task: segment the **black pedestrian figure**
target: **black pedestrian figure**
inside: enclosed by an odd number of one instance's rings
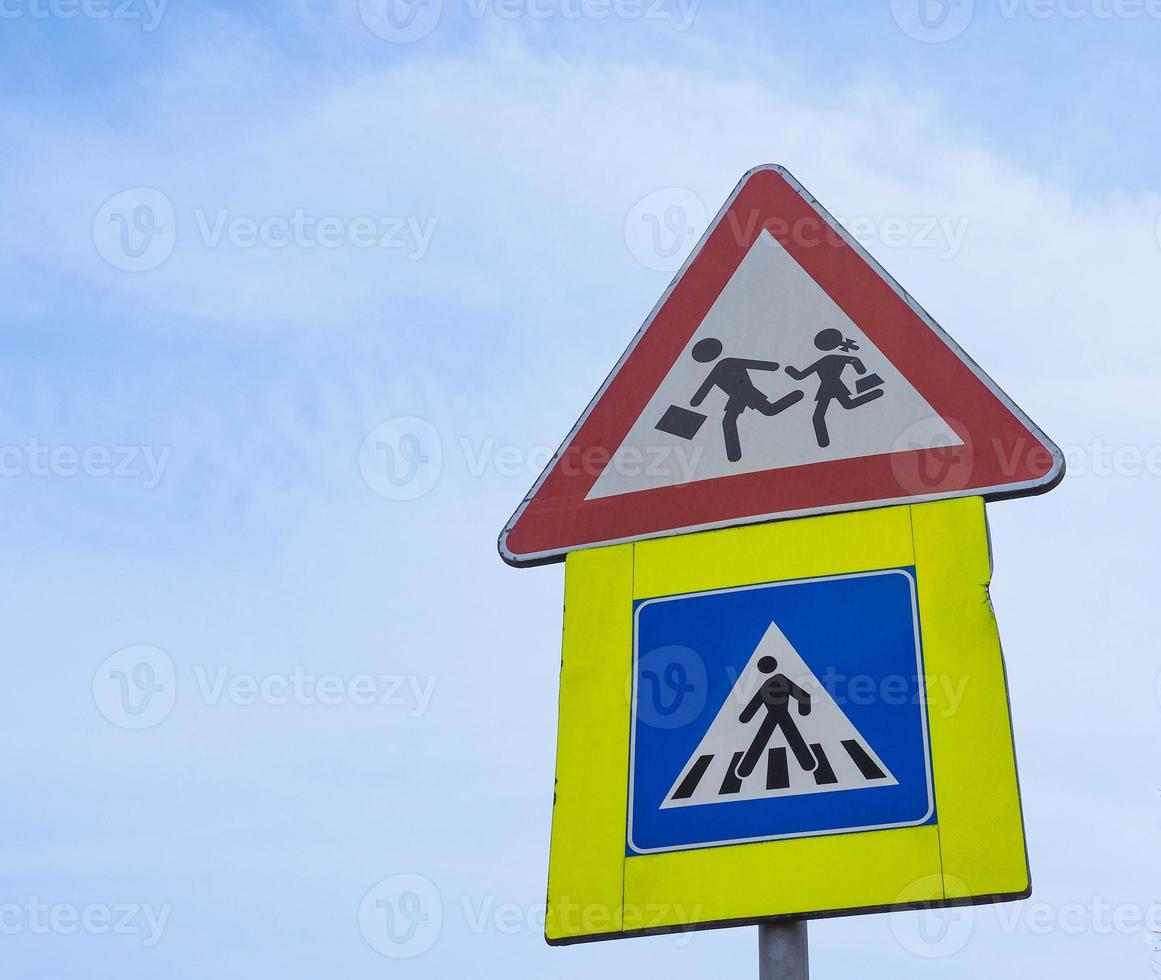
[[[728,357],[718,361],[690,401],[691,406],[698,407],[715,385],[727,396],[722,425],[727,457],[730,462],[738,462],[742,455],[737,425],[738,418],[746,409],[754,409],[766,416],[774,416],[801,400],[804,396],[798,389],[773,402],[755,386],[749,375],[750,370],[776,371],[780,368],[777,362]],[[714,338],[705,338],[696,343],[691,352],[694,359],[704,364],[720,358],[723,348],[721,342]]]
[[[837,401],[843,409],[850,410],[883,396],[882,381],[877,375],[866,375],[866,367],[858,357],[849,355],[849,351],[858,350],[858,343],[844,337],[838,329],[828,328],[819,332],[814,339],[815,346],[822,351],[840,350],[844,352],[827,354],[802,371],[788,365],[784,369],[792,379],[803,381],[811,374],[817,374],[819,379],[813,422],[817,443],[822,449],[830,445],[830,438],[825,419],[826,413],[832,401]],[[865,376],[855,385],[860,394],[854,394],[842,380],[842,373],[848,365],[853,367],[859,376]]]
[[[739,716],[741,723],[749,722],[764,705],[766,713],[749,748],[739,763],[736,770],[738,776],[743,779],[751,774],[776,731],[780,727],[801,768],[808,773],[816,768],[817,760],[805,741],[790,713],[790,699],[797,701],[799,716],[807,716],[811,710],[811,696],[782,673],[774,674],[778,664],[775,658],[767,655],[759,659],[757,666],[762,673],[774,675],[767,678]]]

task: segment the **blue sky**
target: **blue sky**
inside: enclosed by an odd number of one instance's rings
[[[754,970],[752,929],[551,951],[540,935],[551,799],[562,580],[560,566],[515,573],[496,558],[495,535],[670,279],[627,233],[628,218],[650,194],[677,189],[712,214],[748,167],[782,162],[836,215],[869,228],[865,245],[1069,454],[1071,477],[1050,496],[989,507],[997,562],[993,593],[1005,642],[1034,885],[1031,902],[947,918],[952,938],[932,960],[918,915],[833,920],[811,926],[816,975],[976,977],[1047,968],[1060,977],[1155,975],[1148,930],[1106,927],[1103,906],[1143,910],[1160,900],[1157,767],[1156,506],[1161,467],[1154,340],[1158,292],[1160,13],[1144,0],[964,0],[945,11],[946,41],[914,37],[915,3],[660,3],[657,17],[572,15],[581,0],[445,0],[427,35],[404,44],[382,38],[383,2],[126,3],[117,17],[65,0],[4,0],[0,20],[0,318],[6,343],[0,399],[0,522],[11,572],[0,597],[11,674],[0,699],[11,749],[2,779],[0,901],[26,910],[0,914],[0,967],[14,977],[191,977],[724,975]],[[439,897],[439,935],[421,955],[385,959],[359,926],[363,896],[398,874],[419,875]],[[166,688],[139,729],[100,679],[137,662]],[[138,906],[125,928],[34,929],[33,898],[55,909]],[[407,461],[401,433],[419,434],[425,477],[400,488],[366,447],[384,439]],[[340,678],[337,704],[311,691],[276,701],[297,673]],[[352,679],[367,676],[377,703],[361,704]],[[142,226],[165,219],[139,256]],[[908,229],[901,244],[884,233],[893,218]]]

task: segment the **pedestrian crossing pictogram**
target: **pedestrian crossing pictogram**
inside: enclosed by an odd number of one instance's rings
[[[795,837],[916,826],[935,818],[914,569],[893,568],[835,576],[767,583],[641,600],[636,604],[633,716],[630,744],[630,798],[627,854],[637,854]],[[682,676],[698,679],[683,686],[681,723],[659,716],[653,698],[657,676],[675,676],[679,651]]]
[[[898,784],[896,779],[776,625],[772,621],[701,741],[671,787],[661,808],[690,806],[845,790]]]

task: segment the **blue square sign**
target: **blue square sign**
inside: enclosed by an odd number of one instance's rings
[[[908,567],[838,576],[756,585],[636,601],[627,855],[920,825],[935,821],[922,655],[914,568]]]

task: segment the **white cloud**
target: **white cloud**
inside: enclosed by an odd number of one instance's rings
[[[31,265],[108,291],[108,304],[131,304],[143,315],[185,314],[229,323],[280,322],[343,328],[373,320],[389,332],[439,320],[441,310],[496,317],[535,350],[559,340],[548,326],[592,330],[610,359],[665,278],[636,266],[624,245],[623,222],[637,199],[661,186],[691,187],[713,210],[748,166],[769,160],[786,163],[831,211],[850,222],[943,220],[960,228],[962,244],[936,232],[933,246],[867,244],[965,346],[1022,396],[1051,411],[1053,391],[1062,386],[1111,420],[1148,403],[1148,378],[1138,367],[1147,330],[1139,311],[1156,305],[1155,271],[1161,255],[1153,230],[1161,198],[1117,195],[1103,201],[1082,200],[940,126],[937,108],[887,87],[857,88],[836,101],[810,104],[705,72],[540,56],[513,42],[492,42],[461,58],[408,59],[291,89],[282,75],[286,65],[253,44],[235,41],[210,55],[205,44],[191,44],[180,59],[148,80],[159,96],[135,118],[131,134],[117,118],[102,126],[65,115],[19,126],[8,268]],[[93,215],[109,195],[135,185],[158,187],[173,201],[179,226],[173,255],[156,270],[131,275],[105,265],[90,240]],[[292,219],[299,208],[308,221],[334,217],[345,240],[355,219],[371,219],[393,247],[234,247],[228,240],[234,220]],[[52,308],[52,296],[31,297],[16,271],[6,292],[8,309]],[[216,248],[206,242],[216,228],[223,232]]]

